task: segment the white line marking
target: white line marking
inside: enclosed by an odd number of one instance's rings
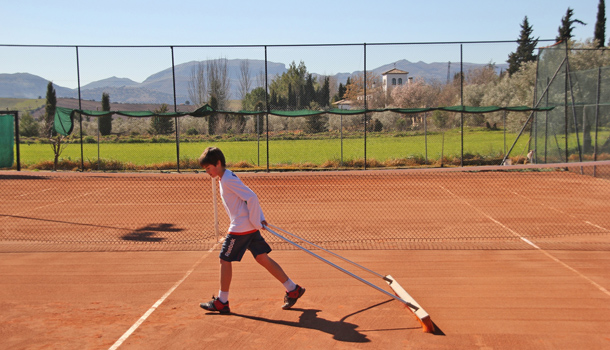
[[[48,188],[46,189],[33,192],[25,193],[18,196],[16,197],[20,197],[29,196],[33,194],[36,194],[48,191],[54,189],[53,186],[52,188]]]
[[[610,230],[607,229],[598,225],[592,223],[588,221],[585,221],[585,223],[592,226],[607,232],[610,232]]]
[[[531,198],[525,196],[516,192],[511,192],[514,194],[532,202],[534,202],[539,205],[558,212],[563,215],[569,216],[570,217],[579,221],[582,220],[582,219],[571,214],[558,209],[541,202],[535,200]],[[603,231],[610,232],[610,230],[595,224],[588,221],[582,221],[586,224],[594,227],[599,229]]]
[[[510,232],[517,237],[526,243],[544,254],[548,257],[576,274],[590,283],[604,293],[610,297],[610,292],[606,289],[578,271],[560,260],[535,244],[495,219],[489,215],[462,198],[453,193],[443,186],[439,186],[444,190],[453,196],[457,198],[481,214]]]
[[[26,213],[35,211],[39,209],[59,204],[77,199],[83,197],[88,196],[96,192],[103,191],[104,191],[110,188],[109,187],[101,189],[86,193],[62,200],[56,202],[50,203],[40,206],[26,210],[17,213],[11,214],[7,216],[2,219],[6,219],[12,216],[17,216],[22,215]]]
[[[149,317],[170,295],[180,286],[183,281],[187,279],[197,266],[215,249],[218,244],[215,244],[211,249],[206,252],[186,273],[181,279],[177,282],[158,300],[154,303],[152,307],[148,310],[108,349],[110,350],[115,350],[122,345],[123,342]]]

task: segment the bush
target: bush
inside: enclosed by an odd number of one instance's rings
[[[382,122],[378,119],[375,119],[373,125],[373,131],[376,132],[381,132],[383,130],[383,126]]]
[[[86,136],[83,140],[83,142],[89,144],[93,144],[97,143],[96,139],[92,136]]]
[[[176,142],[173,140],[171,140],[165,137],[154,137],[151,139],[151,143],[165,143]]]
[[[33,118],[29,112],[27,112],[20,118],[21,120],[19,126],[19,132],[20,136],[29,137],[35,137],[39,136],[40,123]]]

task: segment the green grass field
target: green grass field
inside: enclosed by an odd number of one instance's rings
[[[305,165],[320,166],[329,161],[337,163],[364,159],[364,138],[349,138],[342,141],[338,139],[294,140],[269,140],[269,161],[272,166],[283,165],[292,166]],[[369,135],[366,146],[367,159],[382,162],[398,159],[426,158],[432,162],[441,158],[441,153],[446,157],[460,157],[461,136],[458,130],[452,130],[442,134],[407,136]],[[142,166],[172,162],[176,161],[176,143],[100,143],[99,148],[99,158],[106,160],[110,160]],[[180,160],[196,160],[207,146],[216,146],[222,149],[230,163],[246,162],[252,165],[266,167],[267,151],[266,139],[262,138],[260,142],[248,141],[180,142]],[[504,131],[464,130],[464,154],[484,158],[498,158],[504,154]],[[54,160],[51,146],[47,144],[30,143],[21,145],[21,163],[28,166],[41,162]],[[60,158],[75,161],[80,160],[81,156],[80,144],[76,143],[67,145]],[[83,144],[84,161],[97,162],[98,156],[98,144]],[[512,155],[527,154],[527,138],[522,137],[516,146]],[[516,134],[507,134],[505,147],[510,147],[516,138]]]
[[[45,107],[46,99],[35,99],[13,98],[0,98],[0,110],[17,110],[21,114],[26,111],[36,110],[36,109]]]

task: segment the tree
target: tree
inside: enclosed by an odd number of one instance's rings
[[[217,115],[218,114],[214,113],[208,116],[208,134],[211,135],[215,135],[216,131],[217,121]],[[219,109],[218,108],[218,100],[215,96],[211,96],[209,100],[209,105],[215,110]]]
[[[367,108],[386,107],[384,102],[379,105],[379,98],[383,95],[382,91],[381,80],[376,73],[368,72],[366,76],[366,84]],[[360,106],[364,106],[364,75],[361,73],[351,77],[351,78],[346,86],[346,90],[344,98],[349,100]]]
[[[439,110],[434,110],[432,113],[432,121],[435,126],[440,129],[442,129],[446,127],[448,123],[449,119],[448,112]]]
[[[174,132],[174,127],[172,117],[156,116],[151,118],[151,126],[150,133],[157,135],[165,135],[170,134]],[[169,109],[168,104],[162,104],[159,108],[154,111],[155,114],[160,114],[167,113]]]
[[[44,131],[46,136],[50,138],[52,148],[54,155],[54,163],[53,170],[56,171],[57,170],[58,162],[60,156],[66,145],[67,144],[63,143],[64,137],[63,135],[57,133],[54,128],[54,121],[57,101],[55,89],[53,87],[52,82],[49,82],[47,86],[46,102],[45,107],[45,129]]]
[[[256,131],[259,135],[264,133],[265,130],[264,125],[265,119],[263,115],[257,115],[256,118],[256,123],[255,128],[257,129]],[[264,102],[260,101],[256,103],[254,110],[257,111],[264,111]]]
[[[341,83],[340,82],[338,89],[337,97],[336,100],[338,101],[343,99],[345,94],[346,90],[345,86]]]
[[[54,126],[54,122],[57,99],[56,96],[56,92],[53,86],[52,82],[49,82],[47,86],[46,99],[45,107],[44,124],[44,132],[45,136],[50,137],[55,136]]]
[[[316,91],[314,85],[315,80],[310,72],[307,76],[304,88],[304,92],[302,96],[301,105],[302,106],[309,107],[311,102],[315,100],[316,95]]]
[[[528,21],[527,15],[525,17],[521,25],[521,29],[520,36],[518,40],[519,44],[516,52],[510,54],[507,62],[509,65],[508,70],[508,74],[511,75],[518,71],[521,65],[525,62],[535,61],[537,56],[533,53],[538,42],[538,39],[534,39],[532,35],[533,30]]]
[[[240,100],[244,100],[249,92],[251,88],[252,82],[250,75],[249,60],[242,60],[240,63],[240,75],[239,96]]]
[[[574,28],[573,26],[575,23],[583,25],[587,25],[583,21],[576,19],[572,19],[573,13],[573,9],[568,7],[566,14],[562,19],[562,23],[559,29],[559,33],[557,37],[556,36],[556,41],[568,41],[573,37],[572,32]]]
[[[266,96],[264,88],[259,87],[254,89],[250,92],[246,94],[245,98],[242,101],[242,110],[247,111],[252,111],[259,110],[256,107],[258,103],[261,103],[263,107],[265,104],[265,100]]]
[[[98,118],[98,127],[99,131],[102,136],[110,135],[112,128],[112,114],[107,114],[109,115],[103,116]],[[110,111],[110,99],[109,94],[104,92],[102,95],[102,111]]]
[[[496,71],[496,66],[494,63],[490,63],[485,66],[473,69],[468,71],[466,75],[466,84],[471,85],[484,85],[497,82],[499,77]]]
[[[308,75],[305,63],[301,61],[298,67],[294,61],[290,65],[287,71],[280,76],[275,77],[269,86],[271,96],[276,95],[276,100],[272,100],[271,109],[300,109],[304,107],[308,107],[310,103],[304,104],[306,98],[305,95],[307,79]]]
[[[230,85],[227,68],[227,58],[221,58],[213,60],[207,62],[208,97],[210,102],[212,97],[216,98],[217,107],[213,108],[217,110],[226,110],[228,106],[228,102],[230,97],[229,91]]]
[[[378,119],[374,119],[373,124],[373,130],[371,131],[377,132],[381,132],[383,130],[383,126],[382,122]]]
[[[603,47],[605,42],[606,19],[605,14],[605,0],[600,0],[598,6],[598,10],[596,23],[594,33],[594,39],[596,42],[596,47],[599,48]]]
[[[38,122],[33,118],[29,112],[25,112],[20,118],[19,129],[19,134],[24,137],[35,137],[39,136],[39,128],[40,126]]]
[[[314,116],[306,117],[305,131],[309,133],[318,133],[323,132],[328,130],[327,123],[328,125],[328,117],[324,115],[318,115]],[[312,102],[312,109],[318,109],[319,107],[316,102]]]
[[[427,84],[422,77],[417,77],[412,82],[398,86],[392,89],[391,95],[394,102],[395,106],[402,108],[421,108],[430,107],[435,105],[435,99],[438,93],[434,86]]]
[[[292,85],[293,84],[289,84],[288,87],[288,101],[287,103],[289,108],[293,109],[297,109],[299,108],[297,104],[297,93],[293,90]]]
[[[249,60],[244,60],[240,62],[240,77],[239,94],[239,98],[242,102],[242,109],[246,98],[251,89],[252,81],[250,74]],[[246,116],[239,114],[231,116],[233,124],[233,130],[237,133],[243,133],[246,125]]]
[[[330,100],[330,77],[326,76],[322,85],[322,86],[317,92],[317,101],[320,107],[325,108],[329,106]]]
[[[207,83],[206,67],[203,62],[199,62],[194,66],[192,68],[190,78],[188,84],[188,92],[190,100],[195,106],[199,107],[205,104],[208,98],[207,89],[208,84]]]

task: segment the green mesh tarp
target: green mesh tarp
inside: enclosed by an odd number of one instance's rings
[[[14,115],[0,115],[0,168],[7,168],[13,166],[14,156]]]
[[[231,111],[215,110],[207,104],[192,112],[177,112],[159,113],[148,111],[100,111],[72,109],[57,107],[55,118],[55,128],[57,132],[65,136],[71,133],[73,128],[73,122],[77,113],[83,115],[94,117],[100,117],[115,114],[133,118],[144,117],[180,117],[189,115],[195,117],[206,117],[214,114],[237,115],[259,115],[268,114],[283,117],[312,117],[326,114],[335,115],[357,115],[366,113],[385,112],[387,111],[404,114],[414,114],[441,110],[451,112],[462,112],[471,114],[497,112],[498,111],[519,111],[523,112],[536,111],[544,111],[553,110],[553,106],[534,108],[523,106],[506,107],[490,106],[477,107],[469,106],[436,107],[432,108],[411,108],[407,109],[397,108],[373,109],[358,109],[348,110],[340,109],[318,110],[298,110],[292,111],[272,110],[268,112],[262,111]]]
[[[54,122],[54,127],[56,132],[64,136],[70,135],[74,127],[72,115],[74,110],[70,109],[61,107],[56,107]]]

